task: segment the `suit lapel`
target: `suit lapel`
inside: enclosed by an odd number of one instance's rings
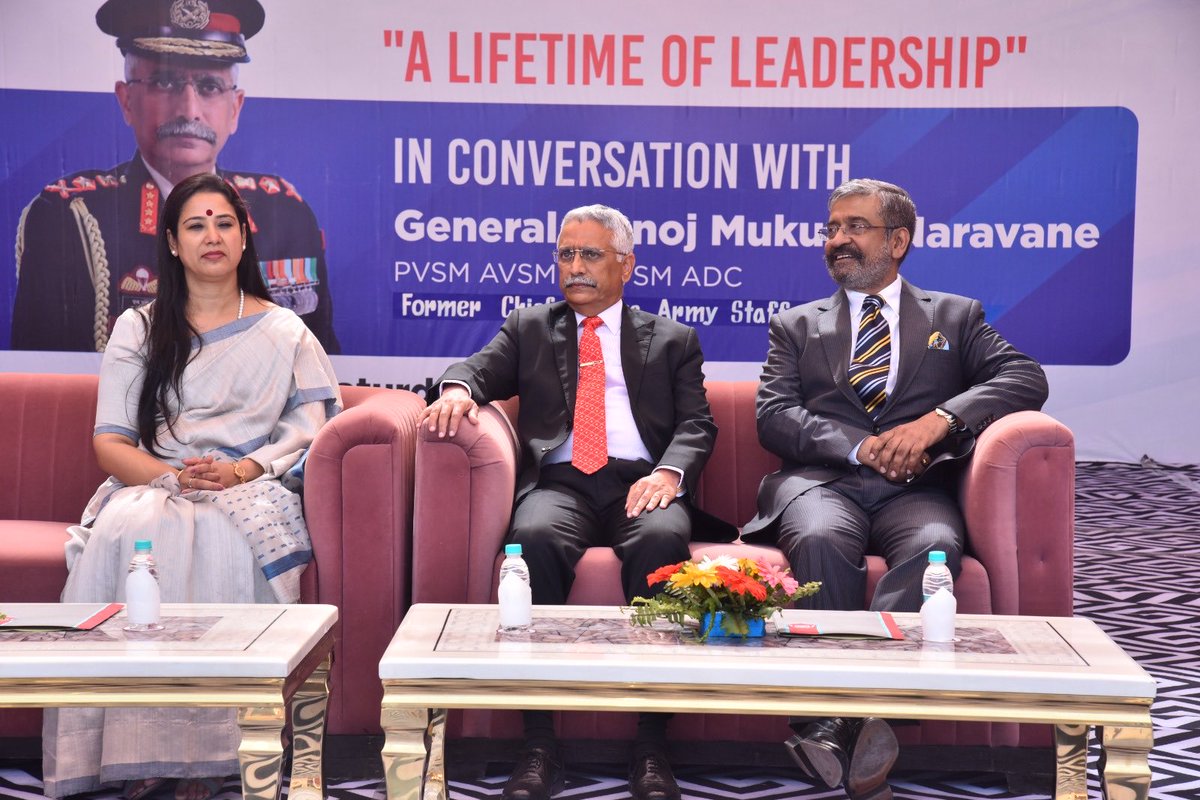
[[[851,321],[849,317],[849,305],[844,292],[839,289],[822,309],[817,321],[819,334],[825,353],[833,380],[848,401],[862,407],[862,402],[858,395],[850,385],[848,379],[848,368],[851,355]]]
[[[640,315],[636,319],[632,309],[623,303],[620,340],[621,361],[631,408],[634,412],[635,420],[640,419],[641,415],[637,413],[643,377],[653,335],[654,323],[653,317],[649,315]]]
[[[549,320],[549,335],[564,392],[566,407],[569,413],[573,413],[578,375],[578,347],[575,314],[567,304],[563,303],[560,308],[552,310]]]
[[[901,347],[896,384],[883,409],[883,415],[894,405],[895,398],[902,397],[905,391],[919,372],[927,351],[929,337],[933,329],[933,316],[934,308],[931,297],[921,290],[902,280],[899,315]]]

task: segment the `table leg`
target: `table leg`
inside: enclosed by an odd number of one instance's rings
[[[1102,734],[1102,746],[1104,753],[1104,763],[1102,775],[1103,796],[1109,800],[1147,800],[1151,783],[1151,774],[1148,762],[1148,756],[1153,743],[1153,731],[1150,723],[1143,726],[1105,727]]]
[[[445,726],[448,712],[444,709],[432,709],[430,713],[429,731],[429,759],[426,771],[425,800],[446,800],[448,796],[445,777],[444,756]]]
[[[245,800],[277,800],[280,792],[280,775],[283,754],[282,737],[285,720],[285,707],[281,704],[276,706],[243,707],[238,709],[238,724],[241,730],[241,740],[238,751],[243,792]]]
[[[327,656],[295,693],[291,708],[291,721],[293,737],[292,751],[293,757],[288,800],[320,800],[324,799],[322,774],[323,754],[323,739],[328,701],[328,676],[332,660]]]
[[[381,719],[385,736],[382,758],[386,782],[387,800],[446,800],[444,768],[444,734],[446,711],[442,709],[384,708]]]
[[[1060,724],[1055,726],[1056,772],[1055,800],[1087,800],[1087,737],[1088,727],[1084,725],[1070,725]]]

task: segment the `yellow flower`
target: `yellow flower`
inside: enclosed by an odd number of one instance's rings
[[[755,578],[759,577],[760,571],[757,564],[753,559],[747,558],[742,558],[738,560],[738,568],[742,573]]]
[[[716,572],[715,567],[705,568],[690,562],[685,562],[680,571],[675,574],[670,580],[671,585],[683,588],[698,586],[709,588],[720,585],[720,579]]]

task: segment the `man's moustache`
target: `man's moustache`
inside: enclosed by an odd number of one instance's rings
[[[578,285],[588,286],[586,287],[596,288],[596,281],[586,276],[577,276],[570,278],[565,282],[564,287],[570,287]]]
[[[844,254],[852,256],[861,260],[863,255],[860,250],[852,245],[844,245],[826,255],[827,264],[831,267],[835,264],[838,256]]]
[[[202,139],[210,144],[215,144],[216,134],[212,129],[200,122],[193,120],[174,120],[157,127],[156,136],[158,140],[174,137],[189,137]]]

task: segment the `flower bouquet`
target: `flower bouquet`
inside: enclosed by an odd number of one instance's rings
[[[802,585],[784,568],[753,559],[722,556],[706,558],[699,562],[687,561],[662,567],[646,577],[649,587],[667,581],[664,590],[653,598],[635,597],[631,603],[631,623],[638,625],[649,625],[660,618],[682,625],[687,617],[700,621],[700,637],[702,641],[712,635],[747,636],[752,622],[760,625],[776,611],[792,602],[815,594],[820,589],[820,582],[810,582]],[[713,633],[719,618],[721,629]]]

